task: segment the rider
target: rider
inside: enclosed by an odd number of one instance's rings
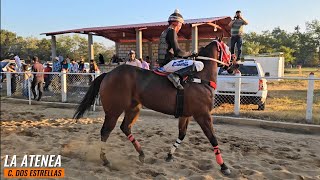
[[[183,89],[180,78],[182,78],[186,75],[193,74],[200,71],[204,68],[204,64],[200,61],[197,61],[185,59],[176,59],[177,57],[184,58],[192,56],[194,57],[197,55],[196,53],[186,52],[180,49],[177,39],[178,39],[177,34],[181,28],[182,24],[184,23],[184,19],[177,9],[170,15],[168,19],[169,27],[165,30],[161,34],[159,42],[158,57],[158,61],[160,66],[167,72],[174,72],[168,75],[168,79],[172,82],[175,87],[179,89]]]

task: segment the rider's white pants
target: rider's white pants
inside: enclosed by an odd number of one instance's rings
[[[171,60],[170,62],[163,66],[164,70],[167,72],[174,72],[176,71],[192,65],[193,64],[195,64],[196,69],[198,72],[202,70],[204,68],[204,64],[200,61],[189,60],[185,59],[178,59],[176,60]]]

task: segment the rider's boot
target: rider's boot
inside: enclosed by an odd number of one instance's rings
[[[184,76],[188,75],[192,75],[196,73],[197,72],[196,68],[194,64],[191,64],[193,65],[187,67],[174,72],[168,75],[168,79],[172,82],[175,87],[181,90],[183,90],[184,89],[182,85],[181,84],[181,80]]]

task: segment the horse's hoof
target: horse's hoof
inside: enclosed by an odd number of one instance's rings
[[[139,155],[139,159],[141,163],[144,163],[145,155],[143,154],[144,155]]]
[[[221,172],[225,175],[227,176],[231,174],[231,172],[229,168],[223,163],[221,166]]]
[[[227,176],[231,174],[231,173],[230,169],[223,169],[225,170],[221,169],[221,172],[225,175]]]
[[[111,167],[111,163],[107,160],[105,161],[103,161],[103,166],[107,167]]]
[[[169,153],[166,159],[166,162],[173,162],[173,156],[170,154]]]

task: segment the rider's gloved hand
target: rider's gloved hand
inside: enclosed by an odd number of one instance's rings
[[[198,53],[196,52],[192,52],[191,56],[189,57],[198,57]]]

